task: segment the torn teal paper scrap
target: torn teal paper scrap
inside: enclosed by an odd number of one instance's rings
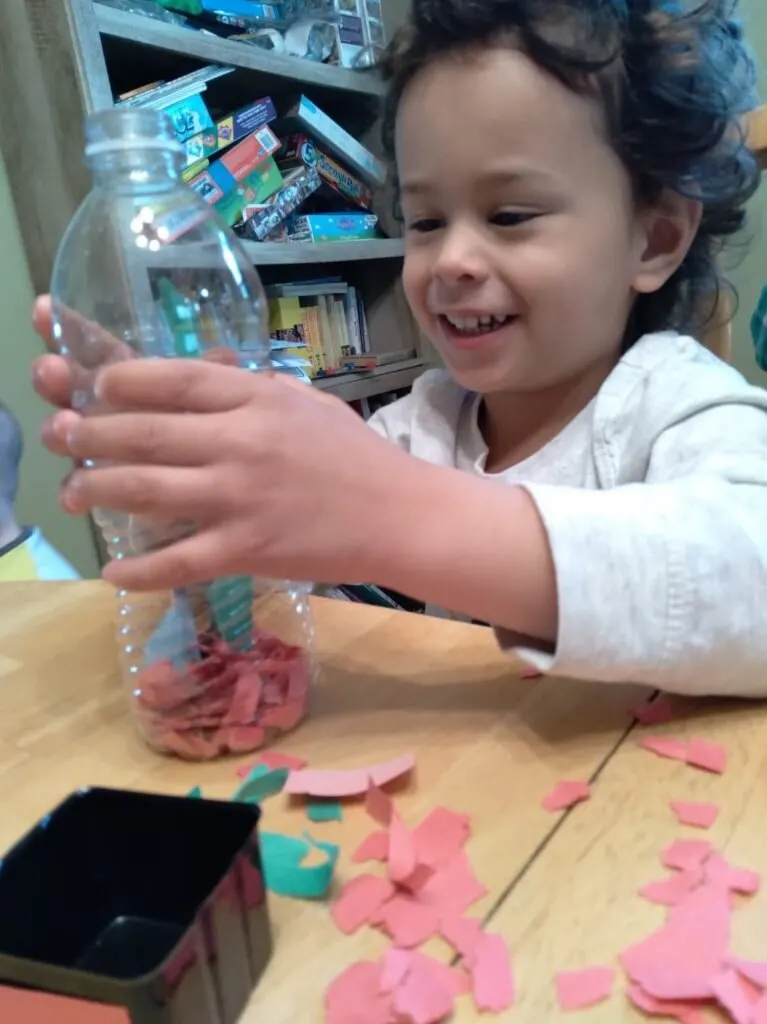
[[[287,768],[270,769],[265,765],[257,765],[247,778],[239,787],[231,798],[233,802],[259,803],[266,798],[280,793],[284,788],[289,772]]]
[[[260,836],[260,850],[267,890],[279,895],[304,899],[319,899],[326,895],[330,888],[336,863],[339,855],[339,847],[335,844],[313,840],[306,832],[302,838],[277,833],[263,832]],[[305,866],[303,862],[315,849],[324,855],[323,861]]]
[[[195,786],[186,794],[188,798],[201,799],[203,798],[202,790],[199,786]]]
[[[343,817],[342,805],[338,801],[321,800],[316,801],[312,801],[307,804],[307,815],[312,822],[342,821]]]

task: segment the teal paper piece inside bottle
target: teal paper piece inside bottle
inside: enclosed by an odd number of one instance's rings
[[[313,822],[341,821],[343,817],[342,807],[339,801],[325,800],[310,801],[307,805],[307,816]]]
[[[207,585],[205,589],[217,633],[235,650],[242,652],[250,649],[252,645],[253,621],[252,613],[254,596],[252,577],[238,576],[215,581]]]
[[[282,768],[270,769],[266,764],[257,764],[236,791],[231,799],[235,802],[254,803],[259,804],[266,798],[280,793],[286,784],[289,772],[289,768]]]
[[[335,844],[315,840],[306,832],[302,838],[267,832],[260,834],[260,851],[267,889],[279,895],[303,899],[319,899],[326,895],[330,888],[336,863],[339,855],[339,847]],[[303,862],[314,849],[324,855],[322,862],[304,866]]]

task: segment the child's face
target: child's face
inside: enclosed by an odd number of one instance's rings
[[[633,283],[647,242],[632,199],[627,173],[604,138],[601,114],[594,101],[575,94],[513,49],[494,49],[476,56],[440,60],[424,69],[408,87],[398,112],[396,142],[406,236],[405,289],[415,316],[461,385],[481,393],[536,390],[608,370],[618,356],[633,296]]]

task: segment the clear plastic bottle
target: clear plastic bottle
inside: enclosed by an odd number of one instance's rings
[[[93,173],[93,188],[65,233],[54,267],[52,285],[54,337],[73,371],[73,406],[87,415],[109,412],[95,400],[93,384],[98,370],[108,363],[131,358],[219,358],[255,372],[270,366],[267,306],[259,278],[240,243],[203,199],[181,182],[182,152],[168,119],[156,111],[114,109],[93,114],[86,128],[86,155]],[[196,760],[250,751],[297,724],[305,713],[313,671],[311,622],[305,586],[232,577],[164,593],[142,594],[119,592],[118,644],[137,722],[144,739],[157,750]],[[124,558],[155,550],[194,530],[194,522],[164,522],[99,509],[94,516],[112,558]]]

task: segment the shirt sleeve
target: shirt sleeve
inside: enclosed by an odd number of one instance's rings
[[[658,436],[652,447],[644,481],[601,491],[533,484],[527,486],[547,530],[555,567],[559,610],[559,631],[554,655],[515,645],[511,635],[498,630],[499,641],[544,672],[611,682],[634,681],[657,686],[676,693],[767,696],[767,395],[753,400],[707,408],[678,419]]]

